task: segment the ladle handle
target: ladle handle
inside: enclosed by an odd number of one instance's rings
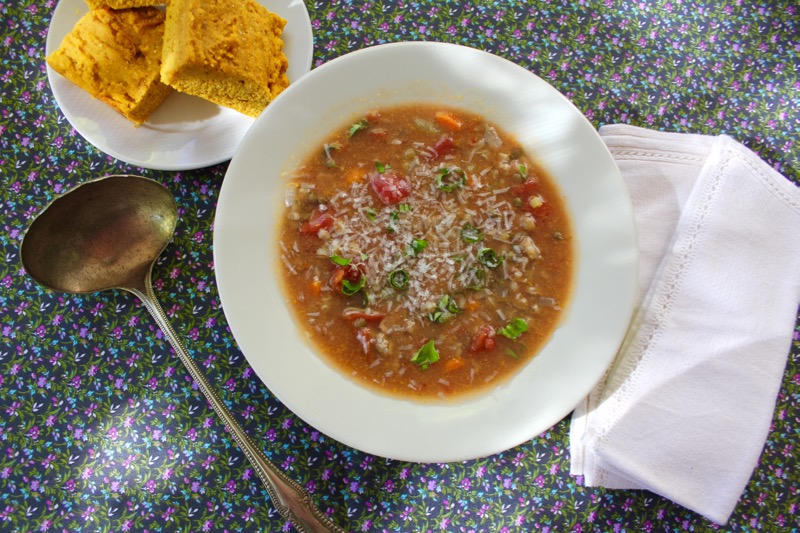
[[[302,533],[346,533],[338,526],[315,505],[309,492],[275,466],[256,445],[235,419],[232,413],[224,404],[218,394],[211,386],[205,376],[190,356],[178,338],[156,298],[152,286],[150,273],[148,273],[143,287],[126,289],[140,298],[147,309],[154,318],[203,394],[232,435],[263,482],[273,504],[279,513],[288,520]]]

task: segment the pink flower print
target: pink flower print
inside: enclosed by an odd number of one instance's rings
[[[236,491],[236,483],[235,481],[231,479],[225,484],[225,488],[228,492],[233,493]]]

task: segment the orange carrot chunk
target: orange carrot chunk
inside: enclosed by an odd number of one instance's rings
[[[435,118],[437,122],[449,129],[453,131],[460,131],[463,125],[462,121],[453,115],[446,112],[440,111],[435,114]]]

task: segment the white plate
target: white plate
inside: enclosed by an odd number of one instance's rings
[[[627,328],[633,308],[638,257],[631,204],[616,165],[593,127],[567,99],[530,71],[494,55],[461,46],[438,43],[397,43],[360,50],[320,66],[289,89],[256,121],[233,158],[223,182],[215,220],[214,251],[218,287],[226,316],[241,350],[265,385],[292,411],[325,434],[362,451],[399,460],[445,462],[477,458],[505,450],[533,438],[563,418],[584,398],[609,366]],[[281,219],[284,182],[288,172],[333,131],[371,108],[409,102],[438,103],[477,112],[516,136],[530,154],[535,154],[560,185],[573,220],[576,237],[577,265],[573,299],[563,322],[542,352],[511,380],[482,396],[453,403],[423,404],[382,395],[355,383],[335,370],[304,341],[286,306],[277,275],[276,223]]]
[[[56,101],[67,119],[84,138],[106,154],[132,165],[159,170],[183,170],[206,167],[230,159],[247,131],[254,121],[251,117],[186,94],[173,93],[149,119],[144,125],[137,127],[103,102],[94,98],[47,66],[49,82]],[[308,13],[302,0],[258,0],[263,5],[288,21],[284,31],[285,46],[284,51],[289,61],[288,76],[291,84],[310,70],[313,52],[313,37]],[[54,52],[79,19],[89,10],[84,0],[60,0],[53,14],[46,42],[46,55]]]

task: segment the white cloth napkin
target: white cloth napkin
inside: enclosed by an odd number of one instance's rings
[[[720,524],[726,524],[758,461],[768,433],[790,346],[800,301],[800,189],[742,145],[725,136],[716,137],[658,132],[625,125],[602,126],[600,133],[616,161],[632,197],[640,247],[640,301],[627,336],[610,370],[590,395],[574,411],[570,433],[571,473],[584,476],[586,486],[651,490]]]

